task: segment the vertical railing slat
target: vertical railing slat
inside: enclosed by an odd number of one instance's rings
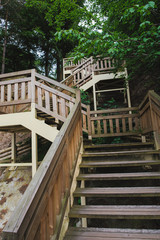
[[[10,83],[8,86],[7,84],[7,101],[11,101],[11,88],[12,90],[11,85]]]
[[[15,83],[14,86],[14,100],[17,101],[18,99],[18,83]]]
[[[1,102],[4,102],[5,98],[5,92],[4,85],[2,85],[1,88]]]
[[[49,92],[47,91],[45,91],[45,106],[47,110],[50,110],[50,99]]]
[[[21,100],[24,100],[26,96],[24,95],[26,95],[25,82],[22,82],[21,85]]]

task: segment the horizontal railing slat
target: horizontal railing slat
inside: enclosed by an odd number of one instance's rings
[[[15,84],[18,83],[27,82],[31,81],[31,78],[29,77],[27,78],[21,78],[12,80],[0,81],[0,86],[3,85]]]

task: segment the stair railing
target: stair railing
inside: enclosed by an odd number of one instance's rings
[[[31,103],[31,70],[25,70],[27,71],[22,71],[13,73],[3,74],[0,75],[0,108],[2,113],[20,112],[18,111],[20,111],[22,107],[26,106]]]
[[[139,105],[140,117],[141,128],[144,135],[148,134],[153,132],[155,143],[157,149],[160,149],[160,96],[157,94],[152,90],[148,92],[141,104]]]
[[[1,113],[13,113],[22,111],[28,107],[29,112],[31,108],[31,104],[35,103],[35,108],[55,118],[60,121],[64,122],[66,118],[69,114],[72,108],[75,103],[76,95],[76,90],[42,75],[38,74],[34,69],[30,70],[18,72],[0,75],[1,82],[0,83],[0,109]]]
[[[74,78],[73,82],[75,83],[72,85],[79,87],[88,81],[93,72],[93,58],[91,57],[89,58],[84,62],[76,67],[76,68],[72,70],[72,74]]]
[[[59,239],[59,236],[66,208],[66,206],[71,206],[70,197],[70,191],[75,165],[77,161],[81,145],[82,137],[81,108],[80,99],[78,97],[70,113],[55,140],[48,151],[30,184],[19,203],[16,209],[9,220],[4,229],[2,239],[14,240],[13,239],[19,240],[23,239],[28,240],[33,239],[31,240],[43,239],[48,240],[54,235],[55,239]]]
[[[41,75],[36,73],[35,75],[35,79],[36,79],[34,83],[35,87],[35,108],[49,115],[54,117],[54,118],[63,122],[64,122],[67,117],[71,111],[76,100],[76,90],[68,87],[62,84],[45,77]],[[69,95],[73,95],[75,97],[73,97]]]
[[[138,109],[139,108],[133,107],[131,108],[126,108],[110,109],[106,110],[90,111],[90,119],[91,131],[91,135],[93,138],[98,137],[106,137],[119,136],[134,135],[140,132],[139,116]]]

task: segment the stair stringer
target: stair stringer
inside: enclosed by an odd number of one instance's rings
[[[57,127],[52,127],[48,125],[43,121],[39,120],[35,118],[32,112],[25,112],[21,113],[17,113],[1,115],[0,118],[0,127],[4,127],[15,126],[21,125],[33,132],[50,141],[53,142],[59,131],[55,128]]]

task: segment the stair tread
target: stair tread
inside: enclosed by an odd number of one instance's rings
[[[139,206],[137,205],[121,205],[117,206],[113,205],[87,205],[83,206],[75,205],[71,208],[70,214],[69,212],[69,217],[76,217],[103,218],[114,218],[121,219],[131,217],[131,218],[134,217],[150,219],[150,218],[155,219],[160,219],[160,206],[152,205]]]
[[[94,195],[98,197],[98,196],[102,197],[103,196],[107,197],[108,194],[108,196],[112,195],[113,196],[117,195],[120,196],[121,194],[123,198],[123,195],[140,195],[142,198],[142,195],[147,196],[152,194],[155,196],[159,195],[160,193],[160,187],[117,187],[108,187],[106,188],[77,188],[74,193],[74,196],[92,196]]]
[[[122,160],[114,161],[115,160],[111,161],[102,160],[98,161],[92,160],[94,161],[82,161],[82,164],[81,162],[80,167],[102,167],[106,166],[104,167],[115,166],[125,166],[136,165],[134,166],[141,165],[159,165],[160,163],[160,161],[158,160],[132,160],[126,161]]]
[[[140,142],[136,142],[134,143],[125,143],[111,144],[104,144],[90,145],[84,145],[84,147],[85,149],[90,148],[100,148],[105,147],[103,148],[107,147],[111,148],[113,147],[117,147],[130,146],[128,147],[135,146],[143,146],[154,145],[154,142],[143,142],[145,143]]]
[[[95,239],[102,240],[106,239],[107,240],[124,240],[122,239],[131,240],[155,240],[153,239],[159,240],[160,238],[160,231],[156,230],[149,230],[143,229],[145,230],[129,229],[111,229],[91,228],[76,228],[70,227],[72,228],[69,228],[64,239],[65,240],[70,240],[68,239],[77,240],[90,240]]]
[[[78,174],[80,175],[76,178],[79,180],[83,179],[98,180],[105,179],[107,180],[112,179],[110,180],[119,179],[126,179],[130,178],[128,179],[135,178],[133,179],[140,178],[160,178],[160,172],[137,172],[133,173],[115,173],[99,174]]]
[[[159,150],[133,150],[131,151],[122,151],[106,152],[97,152],[93,153],[92,151],[92,153],[88,153],[88,152],[83,154],[82,156],[85,157],[103,156],[116,155],[135,154],[139,154],[143,153],[148,154],[146,153],[153,154],[159,154],[160,152]]]

